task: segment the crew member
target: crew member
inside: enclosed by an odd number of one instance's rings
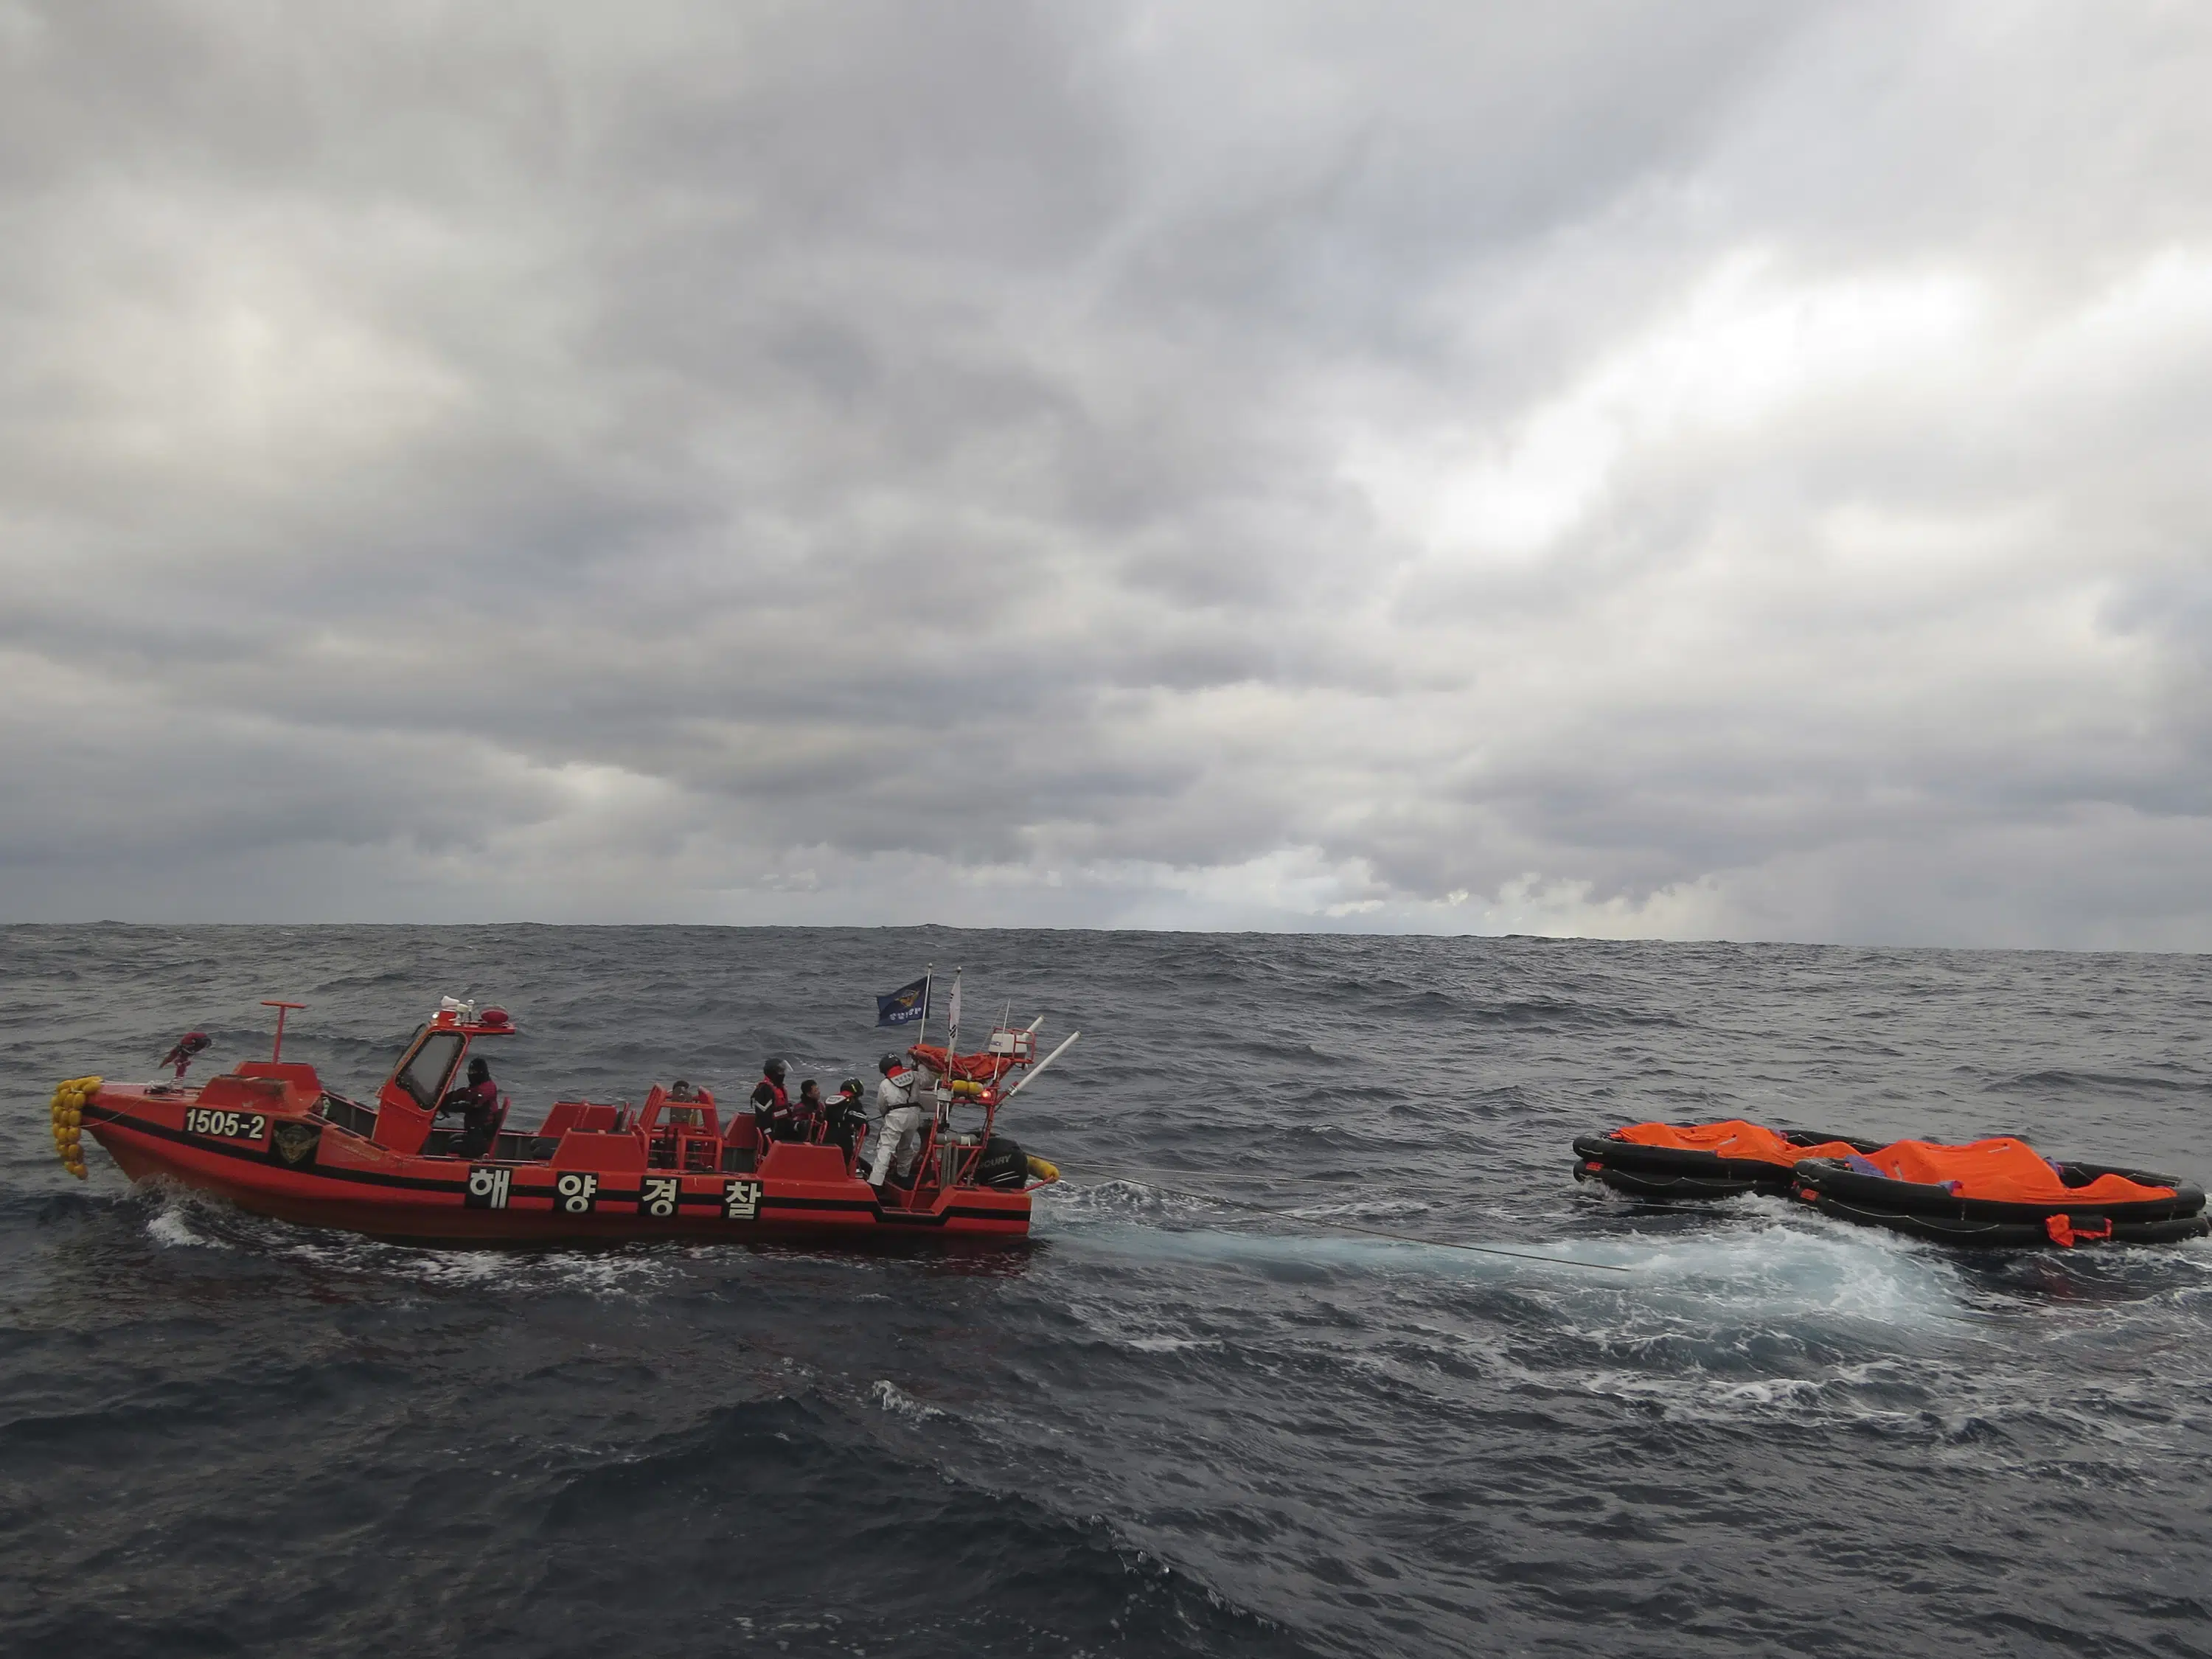
[[[435,1115],[459,1114],[463,1120],[460,1141],[456,1149],[459,1156],[473,1158],[480,1156],[492,1146],[498,1119],[498,1091],[486,1060],[477,1056],[469,1060],[466,1085],[448,1091],[439,1102]]]
[[[193,1060],[212,1045],[212,1039],[204,1032],[195,1030],[187,1033],[163,1056],[159,1063],[174,1066],[174,1080],[181,1081]]]
[[[866,1115],[862,1085],[857,1078],[844,1080],[838,1096],[829,1103],[827,1122],[823,1136],[824,1143],[842,1147],[848,1170],[852,1167]]]
[[[827,1126],[827,1103],[822,1096],[818,1081],[810,1078],[802,1083],[799,1099],[794,1110],[793,1139],[812,1142],[819,1139]]]
[[[762,1140],[792,1139],[793,1109],[784,1085],[789,1072],[787,1062],[780,1058],[772,1057],[764,1061],[763,1077],[750,1097],[754,1117]]]
[[[921,1129],[928,1114],[915,1101],[921,1073],[908,1067],[900,1055],[889,1054],[880,1059],[878,1068],[883,1076],[877,1100],[884,1115],[868,1182],[881,1188],[887,1173],[894,1168],[902,1184],[908,1180],[920,1148]]]
[[[670,1085],[665,1097],[664,1121],[672,1125],[679,1124],[695,1127],[704,1127],[706,1121],[704,1108],[696,1103],[700,1098],[697,1090],[685,1079],[678,1079]]]

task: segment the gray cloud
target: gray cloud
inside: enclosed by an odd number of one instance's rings
[[[0,915],[896,921],[1474,928],[2202,947],[2212,945],[2212,513],[2200,475],[2212,417],[2212,25],[2180,5],[1259,6],[735,6],[298,8],[0,0]]]

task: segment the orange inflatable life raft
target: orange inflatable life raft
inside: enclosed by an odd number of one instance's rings
[[[1737,1119],[1698,1124],[1637,1123],[1574,1141],[1577,1180],[1594,1180],[1635,1196],[1658,1199],[1715,1199],[1756,1191],[1787,1194],[1793,1166],[1802,1158],[1844,1157],[1874,1152],[1881,1144],[1819,1131],[1778,1130]]]
[[[2071,1247],[2084,1243],[2158,1243],[2186,1240],[2212,1232],[2203,1189],[2171,1176],[2094,1164],[2050,1161],[2019,1139],[2001,1136],[1957,1146],[1914,1139],[1881,1143],[1812,1131],[1783,1130],[1733,1119],[1698,1124],[1637,1123],[1574,1141],[1576,1176],[1645,1200],[1716,1199],[1753,1192],[1794,1195],[1833,1216],[1952,1244]]]
[[[1906,1139],[1861,1156],[1808,1158],[1793,1167],[1792,1186],[1796,1196],[1833,1217],[1953,1244],[1990,1246],[2072,1245],[2082,1243],[2164,1243],[2204,1236],[2212,1227],[2204,1214],[2205,1192],[2172,1176],[2091,1164],[2049,1161],[2021,1139],[2000,1136],[1958,1146]]]

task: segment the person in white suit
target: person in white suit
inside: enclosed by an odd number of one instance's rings
[[[915,1099],[926,1074],[907,1066],[902,1056],[886,1054],[878,1062],[882,1075],[877,1103],[884,1114],[869,1178],[870,1185],[881,1188],[886,1175],[894,1169],[902,1182],[910,1173],[921,1146],[921,1129],[928,1113]]]

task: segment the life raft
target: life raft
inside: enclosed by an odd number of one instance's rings
[[[2070,1246],[2085,1243],[2170,1243],[2204,1236],[2212,1230],[2203,1188],[2164,1174],[2094,1164],[2048,1161],[2021,1140],[2004,1136],[1954,1146],[1906,1139],[1858,1156],[1810,1158],[1794,1166],[1791,1183],[1796,1198],[1839,1218],[1953,1245],[1988,1247]]]
[[[1801,1159],[1872,1152],[1881,1144],[1818,1131],[1775,1130],[1740,1119],[1692,1125],[1641,1122],[1573,1141],[1577,1181],[1594,1180],[1636,1197],[1671,1200],[1711,1200],[1757,1192],[1783,1196],[1790,1191],[1792,1168]]]

